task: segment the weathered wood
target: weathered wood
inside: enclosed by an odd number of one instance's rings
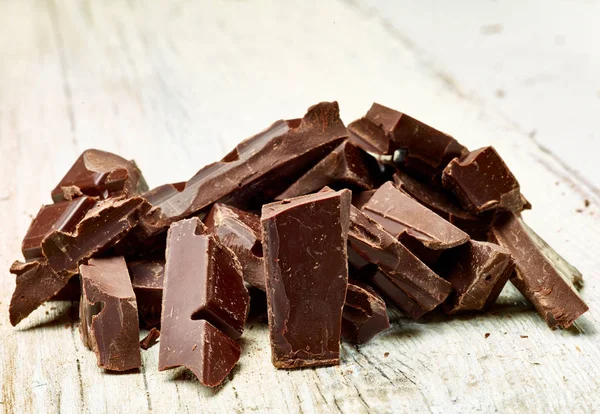
[[[461,76],[461,84],[429,63],[427,56],[379,18],[350,2],[212,2],[204,5],[199,2],[86,2],[0,2],[0,57],[0,214],[3,236],[0,240],[0,268],[6,269],[0,281],[0,406],[4,412],[164,412],[299,411],[318,412],[417,411],[421,412],[522,411],[552,412],[594,411],[600,401],[600,349],[597,336],[600,251],[599,190],[573,172],[578,166],[564,162],[529,138],[514,114],[477,98],[477,85]],[[365,346],[342,345],[342,366],[312,370],[278,371],[271,366],[266,325],[253,321],[242,337],[243,355],[231,381],[214,391],[202,387],[182,370],[157,372],[158,346],[144,352],[142,374],[105,374],[96,367],[95,356],[85,348],[64,304],[48,303],[15,329],[8,324],[8,302],[15,283],[7,268],[20,254],[20,241],[40,204],[50,201],[50,191],[83,148],[96,147],[136,159],[151,186],[187,178],[205,164],[219,158],[238,141],[266,127],[275,119],[301,116],[309,105],[325,99],[338,99],[346,123],[362,115],[374,100],[405,111],[451,134],[472,148],[493,144],[511,167],[535,209],[523,215],[528,223],[583,273],[587,283],[582,292],[591,309],[570,331],[551,331],[514,289],[506,289],[494,314],[449,319],[436,313],[414,323],[394,313],[392,329]],[[570,134],[569,142],[586,138]]]

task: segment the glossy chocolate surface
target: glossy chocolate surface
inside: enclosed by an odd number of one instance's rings
[[[324,192],[264,205],[262,211],[263,240],[272,360],[276,368],[295,368],[338,364],[342,314],[348,281],[347,240],[351,194],[347,189],[339,192]]]

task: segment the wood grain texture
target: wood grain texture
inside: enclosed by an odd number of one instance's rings
[[[0,58],[0,217],[3,236],[0,240],[0,316],[0,411],[8,412],[240,412],[246,410],[294,412],[551,412],[593,412],[600,402],[600,349],[598,342],[600,266],[600,196],[592,183],[584,182],[578,167],[531,139],[515,113],[478,98],[477,85],[463,86],[450,72],[442,71],[396,29],[359,5],[344,1],[324,2],[228,1],[210,2],[99,2],[83,1],[0,1]],[[275,119],[301,116],[310,104],[337,98],[347,123],[363,114],[374,100],[404,111],[452,134],[472,149],[493,143],[513,170],[534,209],[523,216],[530,225],[583,273],[587,283],[582,292],[591,309],[570,331],[551,331],[514,289],[505,289],[495,313],[450,319],[435,313],[413,323],[394,312],[392,329],[361,348],[343,344],[341,366],[313,370],[277,371],[271,366],[266,325],[253,320],[242,338],[243,354],[231,380],[215,391],[202,387],[183,370],[157,372],[158,346],[144,352],[141,374],[105,374],[96,367],[94,354],[83,348],[68,304],[48,303],[15,329],[8,324],[8,302],[15,283],[7,268],[20,254],[20,241],[39,206],[50,201],[49,192],[82,150],[93,147],[116,152],[138,162],[151,186],[189,178],[201,166],[219,158],[242,139],[266,127]],[[576,135],[557,138],[575,142]]]

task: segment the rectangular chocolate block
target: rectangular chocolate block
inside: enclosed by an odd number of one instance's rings
[[[511,278],[512,282],[519,290],[535,307],[538,312],[552,328],[558,327],[569,328],[575,320],[589,309],[572,285],[571,281],[579,278],[579,272],[570,265],[549,246],[530,228],[526,225],[522,219],[513,213],[506,213],[499,216],[493,224],[490,236],[495,241],[510,252],[516,264],[516,271]]]
[[[398,239],[403,232],[422,243],[425,247],[435,250],[443,250],[455,247],[465,243],[469,240],[469,236],[462,231],[395,187],[392,182],[387,182],[378,189],[361,210],[382,226],[388,232]]]
[[[449,314],[454,314],[467,311],[477,311],[485,309],[495,302],[513,271],[515,266],[509,251],[498,245],[490,243],[476,241],[472,241],[452,252],[456,263],[446,278],[452,285],[454,291],[444,306],[444,310]]]
[[[389,328],[389,320],[385,303],[381,297],[370,287],[359,282],[350,280],[348,284],[348,288],[342,318],[342,334],[343,338],[353,343],[365,343],[372,339],[375,335]]]
[[[518,181],[493,147],[489,146],[471,152],[461,160],[457,159],[452,160],[443,171],[442,184],[455,195],[465,209],[475,213],[479,213],[490,210],[509,210],[517,213],[523,210],[528,203],[521,194]]]
[[[140,324],[144,328],[149,329],[160,326],[163,292],[164,271],[165,259],[146,259],[136,261],[128,262],[127,266],[131,277],[132,285],[136,298],[138,308]]]
[[[400,149],[406,151],[402,163],[403,168],[425,178],[430,179],[436,178],[453,158],[461,158],[467,154],[468,150],[453,138],[407,115],[381,105],[374,103],[365,117],[348,125],[348,129],[352,142],[368,151],[380,154],[393,154],[395,150]]]
[[[16,275],[16,287],[11,300],[9,311],[11,324],[16,325],[44,302],[48,301],[67,285],[70,279],[79,272],[79,265],[94,256],[104,251],[125,236],[132,227],[136,225],[142,215],[148,211],[149,205],[141,198],[136,197],[128,199],[118,199],[112,198],[101,202],[96,206],[88,211],[85,216],[71,233],[55,230],[43,239],[42,246],[43,258],[26,264],[15,262],[10,271]]]
[[[44,205],[33,220],[22,242],[22,251],[23,255],[27,261],[37,260],[43,258],[42,249],[42,242],[44,238],[54,231],[61,231],[67,233],[74,231],[76,226],[90,208],[95,204],[95,199],[88,197],[81,197],[71,201],[66,201],[48,205]]]
[[[324,192],[264,205],[262,211],[263,241],[272,360],[276,368],[295,368],[338,364],[342,314],[348,281],[347,250],[348,223],[351,194],[347,189],[339,192]]]
[[[371,282],[380,292],[388,297],[409,317],[416,319],[435,308],[447,298],[451,291],[451,285],[431,270],[396,239],[388,233],[376,222],[353,206],[350,211],[350,223],[348,239],[350,247],[365,260],[378,266],[379,270],[371,278]]]
[[[206,229],[200,219],[194,218],[173,223],[168,231],[161,326],[161,338],[159,356],[159,370],[164,370],[180,366],[184,366],[190,369],[204,385],[214,387],[223,381],[239,359],[241,349],[237,343],[207,320],[213,321],[237,337],[241,334],[248,312],[249,296],[244,286],[239,263],[231,251],[220,245],[213,237],[206,234]]]
[[[335,149],[275,199],[280,200],[300,196],[319,191],[325,186],[329,186],[335,189],[347,188],[353,191],[369,190],[377,186],[380,180],[380,170],[376,160],[358,147],[348,141],[345,141]]]
[[[98,366],[103,369],[115,371],[125,371],[141,367],[141,356],[139,342],[138,312],[135,298],[126,264],[123,257],[99,259],[90,259],[87,265],[81,265],[80,270],[82,285],[82,292],[80,306],[80,331],[82,339],[85,345],[96,353]]]
[[[149,189],[139,169],[134,161],[129,161],[115,154],[94,149],[88,149],[82,153],[67,173],[51,193],[54,203],[66,200],[72,200],[83,195],[105,198],[116,196],[132,196],[140,194]]]
[[[165,229],[173,222],[201,212],[217,201],[245,209],[250,209],[272,200],[328,154],[347,138],[347,131],[339,116],[339,109],[336,102],[330,103],[323,102],[311,107],[302,120],[278,121],[264,131],[242,142],[222,160],[204,167],[187,182],[184,189],[158,204],[154,204],[154,208],[142,224],[147,233],[156,233]]]
[[[204,220],[209,232],[214,236],[225,246],[229,248],[234,252],[242,267],[244,280],[251,285],[265,291],[265,284],[261,229],[259,216],[250,212],[245,211],[220,203],[215,203]]]

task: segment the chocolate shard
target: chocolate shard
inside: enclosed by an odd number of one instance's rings
[[[129,161],[117,155],[107,152],[94,149],[88,149],[82,153],[67,173],[51,193],[54,202],[70,200],[83,195],[105,198],[116,196],[132,196],[140,194],[149,189],[139,169],[134,161]]]
[[[318,191],[325,186],[329,186],[335,189],[347,188],[351,190],[370,190],[377,186],[379,179],[380,171],[376,160],[358,147],[348,141],[345,141],[335,149],[275,199],[280,200],[301,196]]]
[[[368,151],[379,154],[392,155],[398,148],[406,151],[402,164],[403,168],[429,179],[438,176],[447,164],[455,157],[461,158],[467,154],[468,150],[453,138],[407,115],[381,105],[374,103],[365,117],[348,125],[351,141]]]
[[[353,343],[366,343],[377,334],[389,328],[390,325],[385,303],[381,297],[371,287],[356,281],[349,281],[342,317],[342,336],[347,340]]]
[[[311,107],[302,120],[278,121],[264,131],[242,142],[221,161],[207,166],[202,169],[186,183],[185,189],[157,205],[141,224],[147,232],[154,233],[165,229],[173,222],[201,212],[217,201],[245,209],[257,207],[268,201],[272,200],[328,154],[347,138],[347,131],[339,116],[339,108],[336,102],[328,103],[324,102]]]
[[[161,326],[161,339],[159,355],[159,370],[164,370],[179,366],[184,366],[190,369],[204,385],[213,387],[222,382],[237,362],[241,352],[239,345],[220,330],[204,319],[208,317],[236,336],[241,334],[248,310],[249,296],[244,286],[239,263],[231,251],[217,243],[213,237],[206,234],[206,229],[198,217],[194,218],[173,223],[168,232]]]
[[[413,237],[429,249],[438,250],[443,250],[455,247],[465,243],[469,240],[469,236],[462,231],[395,187],[392,182],[387,182],[378,189],[367,203],[362,208],[363,212],[376,221],[387,231],[395,237],[399,237],[403,232]]]
[[[76,226],[90,208],[95,204],[95,199],[88,197],[81,197],[75,200],[61,202],[54,204],[42,206],[37,215],[33,220],[22,242],[22,252],[27,262],[43,258],[42,247],[41,247],[43,239],[55,230],[67,233],[74,231]]]
[[[156,344],[160,336],[160,331],[154,327],[149,331],[149,332],[140,342],[140,347],[145,350],[149,349],[151,347],[155,344]]]
[[[409,317],[416,319],[435,308],[447,298],[451,291],[451,285],[431,270],[396,239],[388,233],[376,222],[353,206],[350,211],[349,244],[352,249],[367,261],[378,266],[379,270],[371,277],[371,283],[383,294],[387,296]]]
[[[269,323],[273,366],[279,368],[295,368],[338,364],[342,314],[348,281],[347,249],[348,215],[352,194],[348,189],[337,192],[323,192],[264,205],[262,209],[263,245],[264,251]]]
[[[9,309],[11,324],[16,325],[43,303],[51,299],[65,287],[73,276],[79,273],[79,265],[93,256],[105,250],[125,235],[138,221],[141,215],[146,212],[149,206],[141,198],[121,199],[111,199],[102,201],[95,207],[89,210],[85,216],[77,225],[73,233],[67,233],[55,230],[43,239],[42,246],[43,258],[26,264],[15,262],[11,268],[11,273],[16,275],[16,287],[12,297]]]
[[[55,230],[42,241],[42,251],[48,261],[48,265],[56,272],[66,272],[74,274],[78,274],[78,267],[81,262],[110,247],[125,236],[138,222],[150,207],[145,200],[139,197],[124,199],[117,199],[113,198],[101,201],[93,208],[88,211],[86,215],[78,224],[74,232],[70,233]]]
[[[522,211],[528,202],[521,196],[519,184],[515,177],[493,147],[489,146],[471,152],[461,160],[457,159],[452,160],[443,171],[442,182],[444,187],[453,192],[464,208],[475,213],[479,213],[490,210],[506,210],[516,212]]]
[[[460,247],[456,251],[451,253],[456,256],[456,264],[446,278],[452,285],[454,291],[445,304],[444,309],[448,314],[454,314],[466,311],[477,311],[485,309],[494,303],[500,294],[508,279],[513,272],[515,267],[509,251],[498,245],[486,242],[472,241]]]
[[[491,226],[492,218],[492,214],[487,214],[478,215],[468,212],[462,208],[457,200],[450,194],[437,187],[424,183],[413,178],[401,171],[397,171],[393,177],[395,185],[423,205],[468,234],[471,238],[483,241],[487,240],[487,235]]]
[[[127,264],[132,281],[132,285],[136,298],[138,308],[140,325],[146,329],[150,329],[160,326],[163,293],[164,267],[165,263],[164,259],[146,259],[129,262]]]
[[[82,339],[85,345],[96,353],[98,366],[107,370],[118,371],[125,371],[141,367],[141,355],[139,345],[139,331],[137,306],[125,260],[122,256],[112,258],[90,259],[87,265],[81,265],[80,270],[82,285],[82,293],[80,305],[80,331]]]
[[[552,328],[558,327],[569,328],[575,320],[589,309],[572,285],[571,281],[580,278],[579,272],[562,258],[514,213],[505,213],[496,218],[489,237],[510,252],[516,264],[516,271],[511,278],[512,283],[535,307],[538,312]]]
[[[205,223],[209,232],[219,240],[222,244],[230,249],[234,252],[242,267],[244,280],[251,285],[265,291],[265,284],[261,229],[259,216],[255,214],[245,211],[220,203],[215,203],[205,219]]]

